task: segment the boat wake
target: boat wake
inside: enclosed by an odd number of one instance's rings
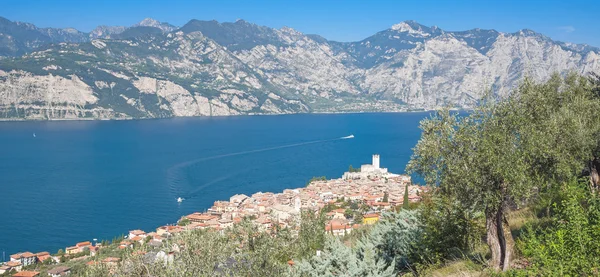
[[[355,136],[351,135],[349,136],[332,139],[310,141],[272,147],[258,149],[231,153],[196,159],[180,163],[173,166],[167,170],[167,182],[169,182],[171,192],[179,198],[189,199],[195,196],[203,189],[207,187],[230,178],[241,173],[242,171],[221,177],[204,184],[198,187],[193,187],[190,183],[185,169],[199,163],[224,158],[270,151],[278,150],[287,148],[298,147],[312,144],[323,143],[346,139],[352,138]]]

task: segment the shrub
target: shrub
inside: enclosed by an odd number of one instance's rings
[[[563,276],[583,276],[598,275],[600,264],[600,224],[600,202],[598,196],[589,193],[585,183],[574,181],[562,187],[565,199],[554,207],[555,213],[552,217],[551,226],[546,228],[528,225],[518,243],[519,248],[530,264],[525,271],[513,272],[514,275]]]
[[[396,276],[398,271],[409,268],[413,258],[417,256],[418,246],[422,232],[421,225],[419,221],[419,210],[403,210],[397,213],[388,213],[383,215],[381,220],[367,233],[358,240],[354,247],[346,246],[336,238],[330,237],[326,240],[325,248],[320,256],[315,256],[299,261],[293,273],[297,276]]]

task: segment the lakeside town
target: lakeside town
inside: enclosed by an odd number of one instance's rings
[[[10,260],[0,265],[0,276],[32,277],[39,276],[44,272],[49,276],[65,276],[71,272],[73,264],[92,266],[98,265],[115,266],[121,261],[119,251],[134,248],[138,245],[145,245],[158,249],[167,241],[186,231],[208,229],[222,232],[245,219],[249,220],[266,232],[272,232],[278,228],[294,228],[304,210],[324,213],[327,219],[325,226],[326,233],[336,236],[346,236],[362,226],[375,224],[379,219],[382,212],[395,209],[405,204],[420,202],[422,193],[428,188],[412,184],[410,176],[391,173],[385,168],[380,168],[380,155],[372,155],[372,164],[365,164],[358,168],[350,168],[341,178],[328,180],[324,177],[316,177],[310,180],[306,187],[293,189],[285,189],[282,193],[258,192],[249,196],[242,194],[232,195],[228,201],[218,200],[208,210],[183,216],[176,225],[163,225],[150,232],[140,230],[131,230],[126,236],[115,239],[111,242],[84,241],[60,250],[52,256],[49,252],[32,253],[22,252],[10,255]],[[144,255],[145,260],[154,261],[159,260],[170,261],[177,255],[177,248],[175,243],[172,251],[136,252],[137,255]],[[37,270],[36,265],[43,265],[45,271]],[[98,255],[103,249],[107,249],[106,253]],[[109,244],[112,246],[108,252]]]

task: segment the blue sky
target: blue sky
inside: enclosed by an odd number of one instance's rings
[[[354,41],[363,39],[396,23],[406,20],[414,20],[427,26],[436,25],[445,30],[455,31],[476,28],[494,29],[504,32],[513,32],[526,28],[534,30],[559,40],[600,46],[600,25],[596,17],[600,15],[600,0],[540,1],[515,1],[511,0],[497,1],[451,1],[447,0],[431,1],[427,0],[365,1],[287,0],[283,1],[265,0],[243,1],[223,0],[201,1],[170,0],[166,1],[152,0],[139,1],[107,0],[88,1],[84,0],[1,0],[0,15],[14,21],[29,22],[41,27],[73,27],[82,31],[90,31],[98,25],[131,25],[147,17],[181,26],[191,19],[231,21],[241,18],[251,22],[277,28],[288,26],[305,33],[321,35],[328,39],[342,41]]]

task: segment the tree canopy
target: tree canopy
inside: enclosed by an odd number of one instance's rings
[[[512,255],[513,243],[505,214],[509,207],[525,203],[538,192],[580,174],[593,157],[598,144],[598,136],[600,129],[600,102],[593,92],[593,87],[587,79],[574,74],[563,78],[555,74],[548,82],[539,84],[526,80],[510,98],[497,103],[488,98],[477,109],[466,116],[446,110],[438,112],[421,123],[422,136],[415,148],[413,156],[406,171],[422,175],[428,184],[439,187],[440,194],[454,197],[468,207],[485,212],[486,220],[487,242],[492,253],[491,265],[496,268],[508,269]]]

